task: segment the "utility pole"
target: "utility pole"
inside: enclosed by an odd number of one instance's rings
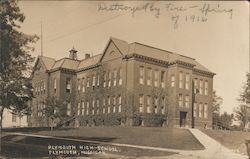
[[[42,19],[41,21],[41,36],[40,34],[41,38],[41,56],[43,56],[43,32]]]
[[[193,129],[195,127],[194,120],[194,107],[195,97],[195,93],[194,89],[195,91],[194,86],[194,82],[192,79],[192,104],[191,108],[192,106],[191,112],[192,110],[191,115],[191,125]]]

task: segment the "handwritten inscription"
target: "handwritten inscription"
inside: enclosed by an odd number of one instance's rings
[[[199,3],[199,5],[188,5],[184,5],[173,3],[168,2],[163,5],[155,4],[158,2],[149,2],[143,3],[139,5],[130,5],[124,4],[121,2],[109,3],[101,2],[100,4],[99,2],[97,8],[98,12],[126,12],[130,13],[133,18],[137,13],[141,12],[148,13],[152,14],[155,18],[160,18],[160,16],[165,13],[164,12],[168,14],[169,15],[175,29],[178,28],[180,21],[185,22],[197,22],[204,23],[208,21],[210,17],[209,16],[220,14],[224,16],[228,16],[225,18],[232,19],[233,17],[233,9],[231,8],[227,8],[222,5],[218,3],[213,3],[211,4],[207,2]]]

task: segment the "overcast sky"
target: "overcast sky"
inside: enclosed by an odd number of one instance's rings
[[[69,55],[68,51],[74,46],[79,53],[79,59],[83,58],[84,53],[98,54],[102,53],[111,35],[112,36],[129,42],[138,42],[181,54],[192,57],[216,74],[214,78],[214,89],[223,99],[222,111],[232,112],[233,107],[238,105],[237,99],[242,86],[246,80],[245,75],[249,70],[249,3],[247,2],[188,2],[157,2],[153,3],[140,1],[141,2],[110,2],[68,1],[20,1],[19,5],[26,18],[21,30],[28,34],[35,34],[40,35],[41,25],[41,20],[43,25],[43,49],[44,55],[58,59]],[[33,54],[35,57],[41,53],[41,49],[40,41],[38,41]],[[131,11],[137,6],[137,10]]]

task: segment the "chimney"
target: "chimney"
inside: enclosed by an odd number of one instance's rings
[[[77,60],[77,50],[74,49],[74,47],[68,52],[70,52],[69,57],[70,59]]]
[[[90,54],[86,53],[85,55],[85,59],[86,59],[90,58]]]

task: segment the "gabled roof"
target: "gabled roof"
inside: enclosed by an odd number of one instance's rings
[[[55,63],[55,59],[48,57],[42,56],[38,56],[38,59],[40,59],[46,68],[46,70],[50,70],[54,64]]]
[[[81,61],[78,66],[78,69],[80,69],[88,67],[92,65],[93,65],[97,64],[102,56],[102,54],[98,54],[98,55],[93,56],[87,59],[85,59],[81,60]]]
[[[79,65],[80,61],[71,59],[69,58],[64,58],[62,59],[61,59],[55,62],[55,63],[52,68],[53,69],[60,68],[73,69],[73,70],[77,69],[78,65]]]

